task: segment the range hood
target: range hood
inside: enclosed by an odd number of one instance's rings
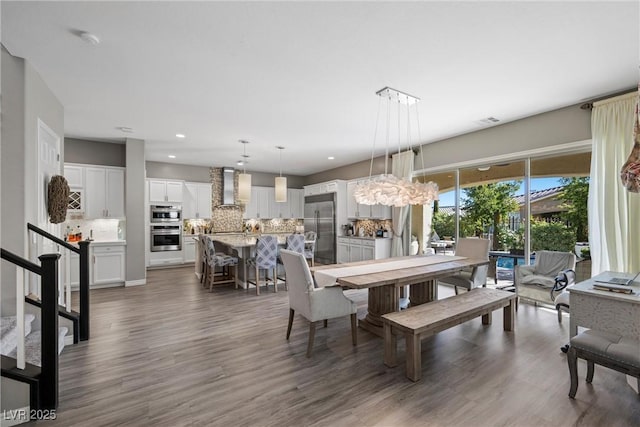
[[[222,206],[235,206],[234,187],[235,170],[231,167],[222,167]]]

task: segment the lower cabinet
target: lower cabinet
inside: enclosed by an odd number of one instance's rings
[[[195,262],[196,256],[196,242],[192,236],[183,236],[183,259],[184,263],[188,263]]]
[[[93,278],[92,285],[101,285],[121,282],[125,281],[125,246],[100,246],[93,249]]]
[[[385,238],[377,238],[337,237],[337,262],[341,263],[381,259],[390,257],[391,247],[391,239]]]
[[[91,288],[96,288],[121,285],[125,282],[125,261],[126,250],[124,245],[115,245],[111,246],[97,245],[90,248],[90,263],[89,282]],[[71,254],[70,259],[70,283],[73,289],[77,289],[79,285],[79,255],[75,254]]]

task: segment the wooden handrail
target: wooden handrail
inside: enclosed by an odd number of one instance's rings
[[[1,250],[0,257],[20,267],[28,270],[36,274],[41,275],[41,267],[13,253],[3,248]]]

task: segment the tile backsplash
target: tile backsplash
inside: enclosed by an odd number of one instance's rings
[[[97,241],[107,241],[126,240],[125,229],[126,231],[126,220],[116,219],[95,219],[91,220],[79,219],[70,219],[65,222],[62,225],[63,234],[68,234],[66,230],[70,230],[73,234],[79,230],[82,234],[82,238],[83,240],[91,237],[91,231],[93,231],[93,239]]]

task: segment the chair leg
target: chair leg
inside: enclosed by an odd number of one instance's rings
[[[353,346],[357,346],[357,315],[358,314],[354,313],[350,315],[351,320],[351,324],[352,340]]]
[[[577,364],[577,356],[575,348],[570,348],[567,354],[567,358],[571,384],[569,394],[569,398],[574,398],[577,390],[578,385]]]
[[[234,275],[234,279],[235,289],[238,289],[239,285],[238,276],[238,264],[234,265],[233,273]]]
[[[278,282],[277,273],[277,268],[276,266],[273,270],[273,279],[274,287],[274,291],[276,294],[278,290],[277,287],[277,280]]]
[[[594,362],[590,360],[587,360],[587,371],[586,382],[590,384],[591,384],[593,379],[594,373]]]
[[[458,295],[458,290],[457,286],[454,286],[455,295]]]
[[[324,319],[324,327],[327,328],[328,326],[328,319]]]
[[[294,317],[294,309],[290,308],[289,315],[288,326],[287,330],[286,339],[289,340],[290,335],[292,327],[292,325]]]
[[[557,307],[556,305],[558,321],[560,323],[562,323],[562,315],[561,310],[559,304]]]
[[[259,284],[259,269],[256,264],[255,272],[256,290],[256,295],[260,295]]]
[[[315,326],[316,326],[315,322],[311,322],[310,321],[308,346],[306,356],[308,359],[311,355],[315,334]]]

